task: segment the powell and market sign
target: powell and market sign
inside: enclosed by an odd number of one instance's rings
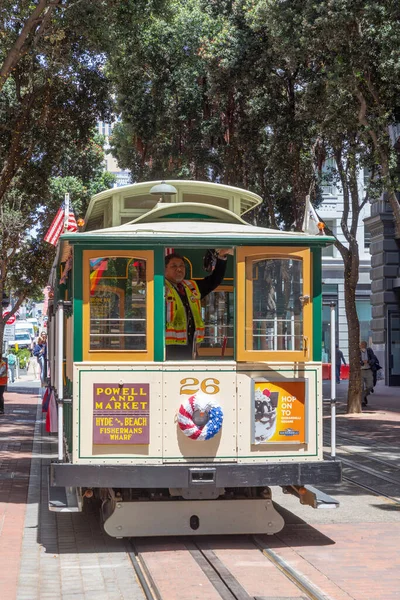
[[[149,444],[150,434],[149,409],[149,383],[124,384],[123,386],[102,383],[93,385],[93,444]]]

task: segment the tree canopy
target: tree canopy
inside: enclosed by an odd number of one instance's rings
[[[85,165],[87,151],[97,119],[107,119],[111,111],[110,88],[104,69],[105,64],[104,41],[100,42],[98,29],[92,29],[107,2],[52,2],[41,0],[34,3],[20,0],[20,2],[3,2],[0,11],[2,29],[0,39],[0,205],[0,292],[12,288],[20,304],[27,295],[35,293],[38,286],[44,287],[52,250],[29,233],[51,221],[57,209],[52,202],[54,195],[54,179],[67,174],[81,178],[86,167],[86,182],[99,172],[100,164],[94,171],[92,166]],[[82,158],[79,162],[73,160],[73,154]]]

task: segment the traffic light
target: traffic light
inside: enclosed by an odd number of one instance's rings
[[[7,307],[10,303],[10,299],[9,294],[8,294],[5,292],[3,292],[2,303],[2,307]]]

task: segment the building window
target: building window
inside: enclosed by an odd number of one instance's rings
[[[364,248],[366,249],[370,249],[371,241],[371,234],[366,225],[364,223]]]
[[[335,246],[332,244],[322,249],[322,256],[325,257],[334,257],[335,255]],[[324,219],[324,222],[326,225],[335,236],[336,234],[336,220],[332,219]]]
[[[356,308],[359,320],[360,326],[360,341],[366,341],[369,347],[372,343],[372,334],[371,327],[372,311],[370,302],[370,298],[356,298]]]

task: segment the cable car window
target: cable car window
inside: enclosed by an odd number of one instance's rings
[[[202,300],[202,315],[205,325],[205,333],[204,340],[198,351],[200,356],[232,356],[234,345],[234,306],[233,291],[231,287],[227,286],[221,286],[218,289],[211,293]]]
[[[304,332],[303,327],[303,292],[302,259],[292,259],[273,258],[259,260],[249,259],[252,277],[252,335],[246,335],[246,350],[289,351],[299,351],[303,349]]]
[[[115,350],[119,351],[146,350],[147,343],[146,336],[146,305],[147,297],[146,274],[146,260],[129,257],[108,257],[92,257],[89,262],[90,268],[90,350]]]

